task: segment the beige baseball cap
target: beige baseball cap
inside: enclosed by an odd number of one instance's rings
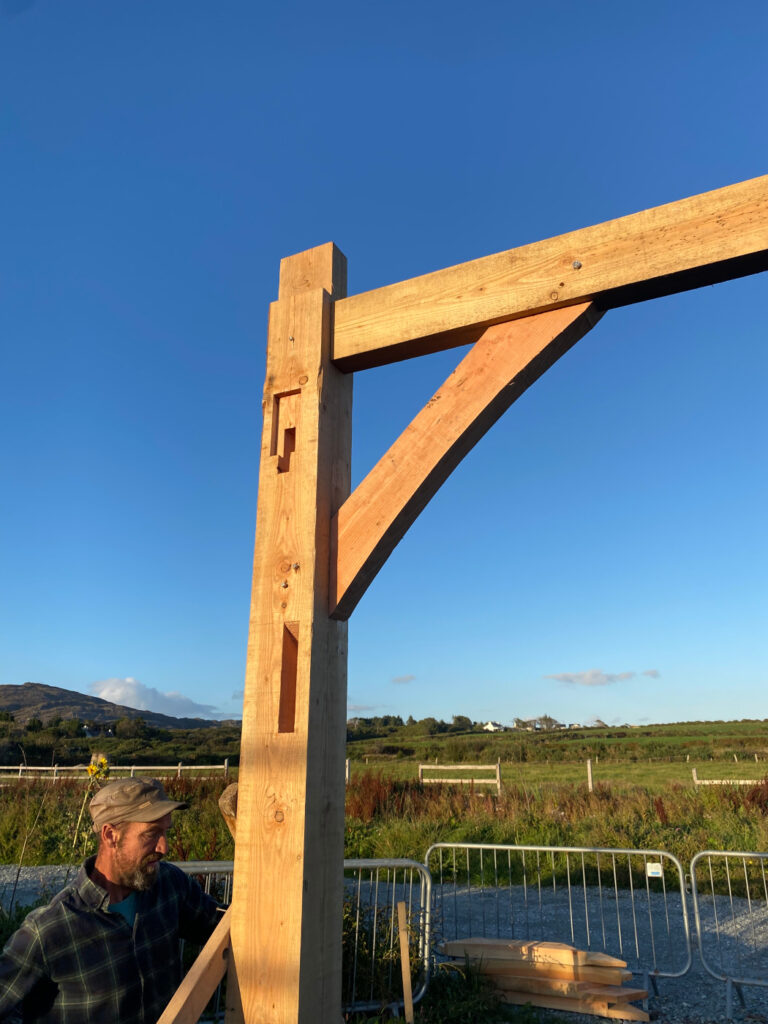
[[[89,809],[93,822],[93,831],[98,833],[103,825],[107,823],[114,825],[130,822],[153,822],[176,810],[185,809],[189,806],[186,802],[173,801],[168,798],[159,780],[135,777],[109,783],[97,792],[90,802]]]

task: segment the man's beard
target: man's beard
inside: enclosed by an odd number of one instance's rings
[[[141,892],[150,890],[156,883],[159,875],[159,860],[144,859],[141,864],[120,873],[119,884],[133,891]],[[147,867],[150,863],[154,864],[152,870]]]

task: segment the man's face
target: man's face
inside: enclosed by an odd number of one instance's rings
[[[171,815],[169,814],[154,822],[146,823],[131,822],[126,824],[122,830],[118,844],[114,851],[112,869],[113,881],[131,890],[140,891],[148,890],[155,884],[158,874],[158,863],[168,853],[167,833],[171,826]]]

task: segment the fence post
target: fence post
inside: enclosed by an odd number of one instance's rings
[[[53,777],[53,781],[56,782],[57,781],[58,773],[58,764],[54,764],[53,768],[54,770]]]
[[[224,764],[224,777],[225,781],[228,781],[229,771],[229,759],[225,757]]]
[[[418,770],[418,780],[421,785],[423,782],[423,768],[421,764],[420,763]]]
[[[182,766],[183,762],[179,761],[177,768],[177,778],[181,779],[182,771]]]
[[[23,763],[19,765],[19,778],[22,778],[23,770]]]
[[[501,777],[500,762],[500,758],[497,759],[496,770],[497,796],[501,794]]]
[[[587,772],[588,790],[591,794],[593,791],[592,763],[591,759],[587,759]]]
[[[695,767],[692,770],[692,775],[694,786],[698,786],[698,784],[697,771]]]
[[[131,767],[130,776],[132,779],[135,775],[135,765],[133,765]]]
[[[351,775],[350,766],[350,760],[348,757],[345,762],[345,784],[348,786],[350,782]]]

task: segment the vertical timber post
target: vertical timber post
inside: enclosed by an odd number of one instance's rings
[[[347,625],[329,618],[330,521],[350,491],[352,375],[344,375],[331,364],[333,301],[346,295],[346,259],[330,243],[281,261],[279,298],[270,311],[254,567],[239,780],[232,931],[232,954],[245,1024],[339,1024],[341,1016],[341,920],[342,916]]]

